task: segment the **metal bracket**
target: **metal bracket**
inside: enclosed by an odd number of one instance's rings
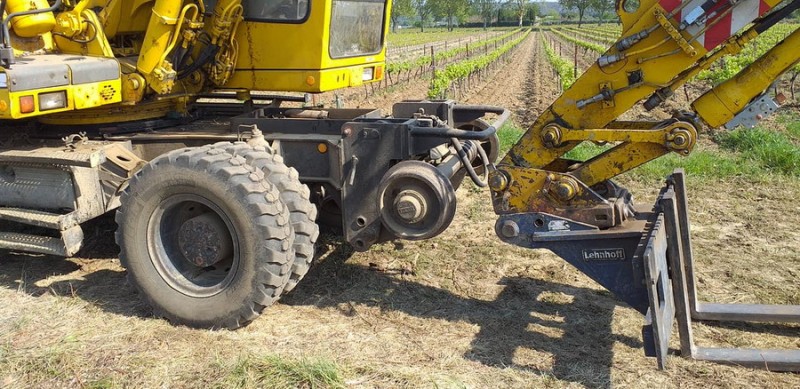
[[[667,33],[678,45],[683,52],[691,57],[693,57],[697,55],[696,49],[682,36],[680,30],[679,32],[662,11],[658,10],[655,13],[655,17],[657,21],[661,26]]]
[[[738,114],[731,120],[725,124],[725,128],[731,130],[740,125],[746,128],[752,128],[756,126],[759,121],[771,115],[781,106],[766,93],[749,104]]]
[[[626,221],[622,226],[600,230],[593,226],[545,213],[519,213],[501,215],[495,226],[498,236],[504,241],[521,247],[549,249],[611,292],[617,297],[644,315],[649,307],[648,295],[644,283],[641,257],[639,253],[642,243],[643,231],[649,228],[651,213],[641,213],[634,219]]]
[[[65,145],[65,148],[68,152],[76,149],[78,145],[85,144],[88,140],[86,132],[79,132],[81,133],[73,134],[61,138]]]
[[[667,242],[663,215],[659,215],[647,240],[644,256],[644,266],[647,290],[650,303],[650,307],[645,317],[645,324],[642,331],[646,356],[656,356],[659,369],[663,370],[666,366],[666,359],[675,311],[672,288],[666,256]]]

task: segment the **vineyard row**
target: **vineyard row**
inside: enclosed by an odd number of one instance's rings
[[[448,92],[454,88],[463,89],[461,84],[465,81],[468,81],[471,76],[480,71],[486,69],[489,65],[494,63],[529,36],[530,30],[526,30],[516,37],[490,52],[480,56],[451,64],[440,70],[434,71],[434,75],[427,95],[432,98],[448,98]]]

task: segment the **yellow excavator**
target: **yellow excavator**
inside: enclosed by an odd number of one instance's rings
[[[82,223],[115,210],[121,262],[155,314],[178,324],[211,328],[238,328],[255,319],[262,310],[296,287],[311,266],[320,224],[332,227],[358,251],[392,239],[429,239],[447,229],[456,211],[455,191],[467,178],[491,190],[500,239],[522,247],[549,248],[645,316],[644,347],[664,368],[673,322],[678,321],[682,355],[693,358],[781,370],[800,370],[800,351],[698,348],[692,343],[692,320],[800,321],[800,306],[710,304],[696,300],[684,178],[680,170],[669,177],[655,207],[634,208],[631,194],[610,179],[667,153],[690,154],[702,123],[712,127],[752,123],[778,109],[768,87],[800,59],[800,34],[796,30],[747,68],[693,102],[690,109],[663,121],[622,121],[621,115],[640,102],[651,110],[670,98],[675,90],[722,57],[738,53],[750,41],[800,8],[798,0],[617,0],[616,8],[622,23],[622,37],[531,125],[530,129],[499,163],[497,131],[511,114],[503,108],[427,100],[398,102],[389,114],[373,109],[327,108],[310,104],[309,95],[383,80],[385,69],[385,43],[391,6],[390,0],[0,0],[4,12],[0,39],[0,249],[70,257],[83,246]],[[615,145],[588,161],[567,160],[564,155],[585,140]]]

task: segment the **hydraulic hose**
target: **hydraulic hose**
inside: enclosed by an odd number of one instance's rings
[[[455,149],[462,164],[472,180],[477,186],[482,187],[488,186],[488,176],[489,166],[491,163],[484,149],[473,141],[467,141],[465,144],[469,147],[475,147],[484,167],[483,178],[479,177],[476,172],[468,155],[458,138],[451,138],[451,142]]]
[[[9,24],[12,18],[20,16],[31,15],[41,13],[49,12],[53,12],[60,8],[63,0],[56,0],[52,6],[48,8],[31,10],[18,12],[10,14],[3,20],[3,43],[6,47],[10,47],[10,41],[9,39],[10,35]],[[3,10],[5,9],[5,5],[6,1],[4,0],[2,3]]]
[[[459,110],[499,114],[500,116],[486,129],[479,131],[474,131],[455,129],[447,127],[411,127],[410,131],[411,135],[450,138],[457,138],[463,140],[484,140],[495,134],[499,128],[507,121],[511,114],[510,110],[492,106],[457,106],[452,107],[454,112]]]

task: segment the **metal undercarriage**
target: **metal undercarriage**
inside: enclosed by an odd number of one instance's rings
[[[60,126],[32,123],[16,124],[17,131],[7,130],[0,154],[0,208],[0,219],[54,229],[46,238],[6,231],[8,243],[0,242],[0,247],[37,251],[50,254],[70,256],[80,248],[80,223],[119,207],[118,198],[128,179],[146,162],[173,150],[224,142],[248,142],[256,133],[262,134],[288,165],[298,170],[301,182],[310,187],[313,200],[321,213],[320,222],[332,225],[358,250],[365,250],[376,243],[400,237],[407,239],[425,239],[439,234],[449,225],[455,210],[455,190],[467,175],[476,177],[475,169],[486,170],[488,154],[497,154],[496,132],[510,114],[497,107],[460,106],[451,101],[424,101],[397,103],[390,117],[372,109],[329,109],[281,107],[282,102],[300,98],[275,95],[271,104],[225,102],[231,95],[209,95],[216,101],[196,104],[190,118],[163,119],[94,126]],[[418,163],[409,175],[396,172],[386,176],[390,169],[399,163]],[[473,123],[489,114],[495,115],[495,123],[478,128]],[[413,187],[395,191],[395,180],[402,180]],[[52,223],[40,222],[39,218],[58,220]],[[395,192],[381,195],[380,190]],[[42,203],[52,205],[44,210]]]

